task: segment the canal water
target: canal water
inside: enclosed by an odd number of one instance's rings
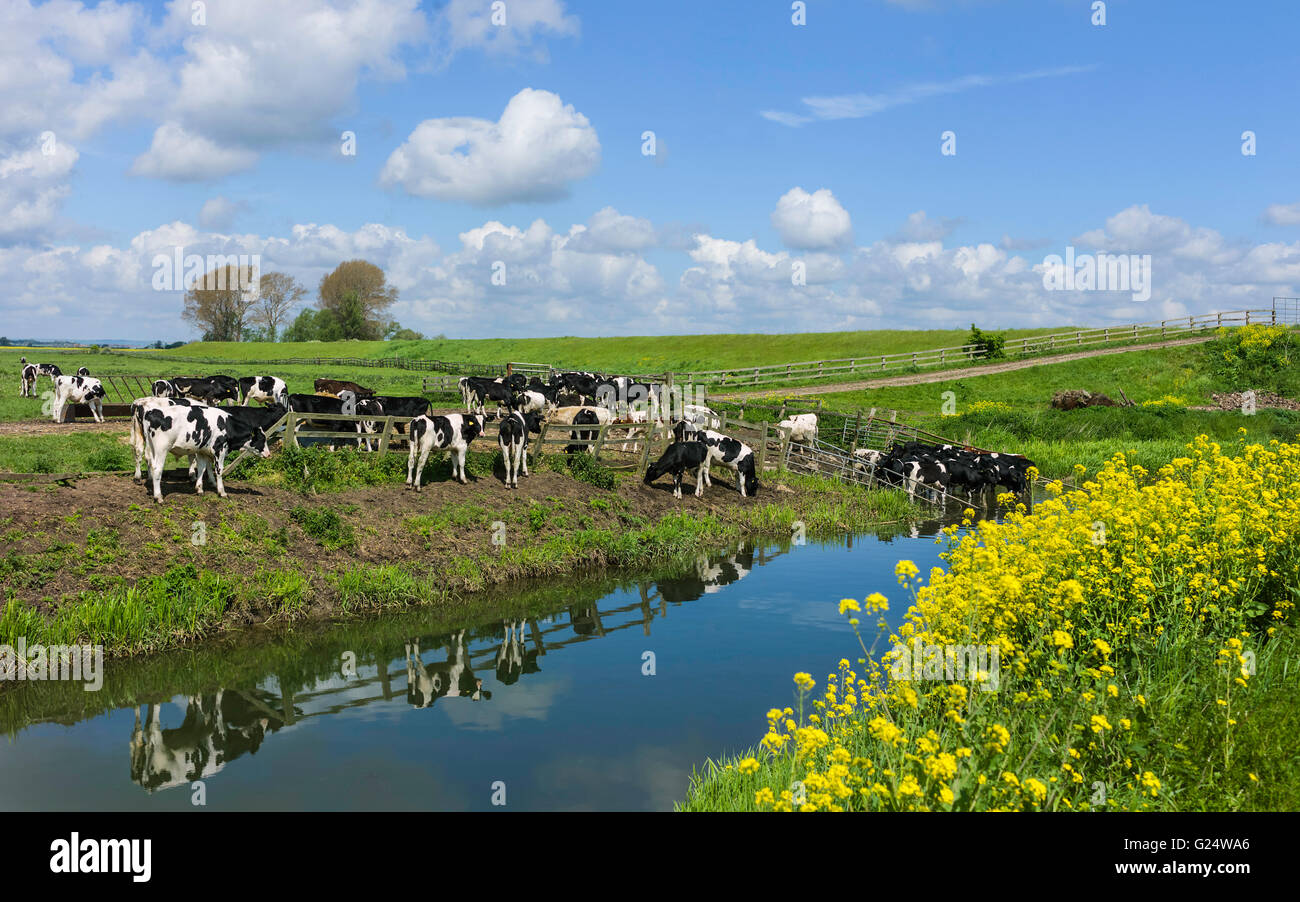
[[[0,694],[0,782],[0,810],[185,810],[201,795],[207,810],[493,810],[504,799],[506,810],[668,810],[685,795],[690,773],[707,759],[751,748],[765,732],[765,711],[794,703],[793,673],[809,671],[821,687],[837,660],[862,656],[837,600],[882,592],[891,599],[890,626],[897,625],[909,603],[893,576],[896,561],[910,558],[925,574],[939,562],[938,521],[899,534],[858,535],[826,542],[745,544],[663,574],[595,577],[522,586],[470,614],[414,612],[340,625],[304,628],[256,640],[224,641],[140,661],[107,662],[104,687],[95,693],[67,683],[26,684]]]

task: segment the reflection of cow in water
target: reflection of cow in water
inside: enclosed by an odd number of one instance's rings
[[[266,735],[279,729],[283,721],[269,717],[240,693],[228,693],[218,689],[215,695],[189,696],[184,719],[179,727],[165,730],[161,725],[160,704],[148,705],[143,725],[138,707],[135,713],[135,725],[130,742],[131,779],[150,792],[188,783],[215,774],[230,761],[245,753],[255,753]]]
[[[704,594],[718,592],[721,588],[745,577],[754,568],[754,549],[752,545],[741,545],[734,552],[715,558],[701,556],[697,559],[694,571],[669,579],[657,580],[657,586],[664,601],[677,603],[698,599]]]
[[[525,625],[523,621],[510,622],[503,622],[505,634],[501,645],[496,654],[496,675],[499,682],[506,685],[514,684],[522,674],[540,672],[537,662],[538,649],[528,647],[524,639],[523,630]]]
[[[421,708],[429,707],[441,697],[466,697],[476,700],[491,698],[491,692],[482,688],[482,680],[474,675],[465,638],[466,631],[462,629],[448,637],[447,649],[448,657],[446,661],[425,665],[421,659],[421,653],[418,641],[414,640],[406,644],[407,684],[407,699],[411,705]]]

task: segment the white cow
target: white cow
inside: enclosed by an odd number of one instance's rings
[[[63,423],[67,407],[71,404],[85,403],[89,406],[96,422],[103,422],[103,412],[102,399],[105,395],[105,391],[99,379],[91,377],[75,376],[53,376],[55,386],[52,418],[55,423]]]
[[[806,444],[816,439],[818,418],[816,414],[797,414],[779,422],[778,427],[790,430],[790,440]]]

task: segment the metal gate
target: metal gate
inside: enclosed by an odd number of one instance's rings
[[[1273,297],[1273,323],[1300,323],[1300,298]]]

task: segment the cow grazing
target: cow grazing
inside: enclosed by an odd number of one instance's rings
[[[284,380],[274,376],[256,376],[239,378],[238,386],[241,405],[246,406],[252,401],[258,401],[265,405],[274,404],[279,404],[287,407],[287,386]]]
[[[21,371],[20,382],[20,397],[34,397],[35,393],[34,391],[37,378],[37,366],[33,364],[27,364],[24,357]]]
[[[529,433],[541,433],[541,422],[537,413],[526,413],[517,409],[502,420],[499,428],[498,441],[505,467],[505,485],[510,488],[517,488],[521,468],[523,476],[528,477],[527,462],[527,447]]]
[[[50,377],[52,382],[63,375],[60,368],[54,364],[37,364],[36,366],[38,375],[45,375]]]
[[[465,467],[465,461],[468,445],[483,432],[484,425],[483,418],[472,414],[452,414],[444,416],[421,416],[411,421],[406,488],[419,492],[421,476],[431,449],[448,449],[452,465],[452,477],[463,484],[468,482]]]
[[[105,391],[99,379],[91,377],[59,375],[54,378],[53,422],[63,423],[68,405],[73,404],[84,403],[88,405],[96,422],[103,422],[103,411],[102,400],[105,395]]]
[[[696,481],[695,496],[702,496],[704,488],[704,474],[710,451],[708,445],[698,441],[679,441],[670,445],[659,459],[647,469],[643,482],[648,486],[662,475],[672,474],[674,482],[674,496],[680,499],[682,478],[684,473],[689,470],[694,473]]]
[[[223,409],[201,404],[184,404],[160,402],[155,400],[144,406],[141,412],[142,427],[148,460],[154,501],[161,504],[161,473],[168,454],[192,454],[197,458],[196,493],[203,494],[203,477],[208,468],[212,467],[217,492],[220,497],[227,497],[223,481],[224,463],[228,453],[249,448],[262,457],[270,457],[264,430],[242,421]]]
[[[817,436],[818,423],[817,414],[797,414],[779,422],[778,427],[790,430],[790,440],[796,442],[807,444],[815,440]]]
[[[737,473],[737,490],[743,498],[756,495],[759,487],[758,476],[756,469],[756,456],[752,448],[745,443],[712,430],[699,429],[683,420],[674,425],[674,433],[677,441],[695,441],[705,443],[711,450],[704,467],[703,480],[706,485],[711,485],[709,471],[713,463],[721,463]]]

